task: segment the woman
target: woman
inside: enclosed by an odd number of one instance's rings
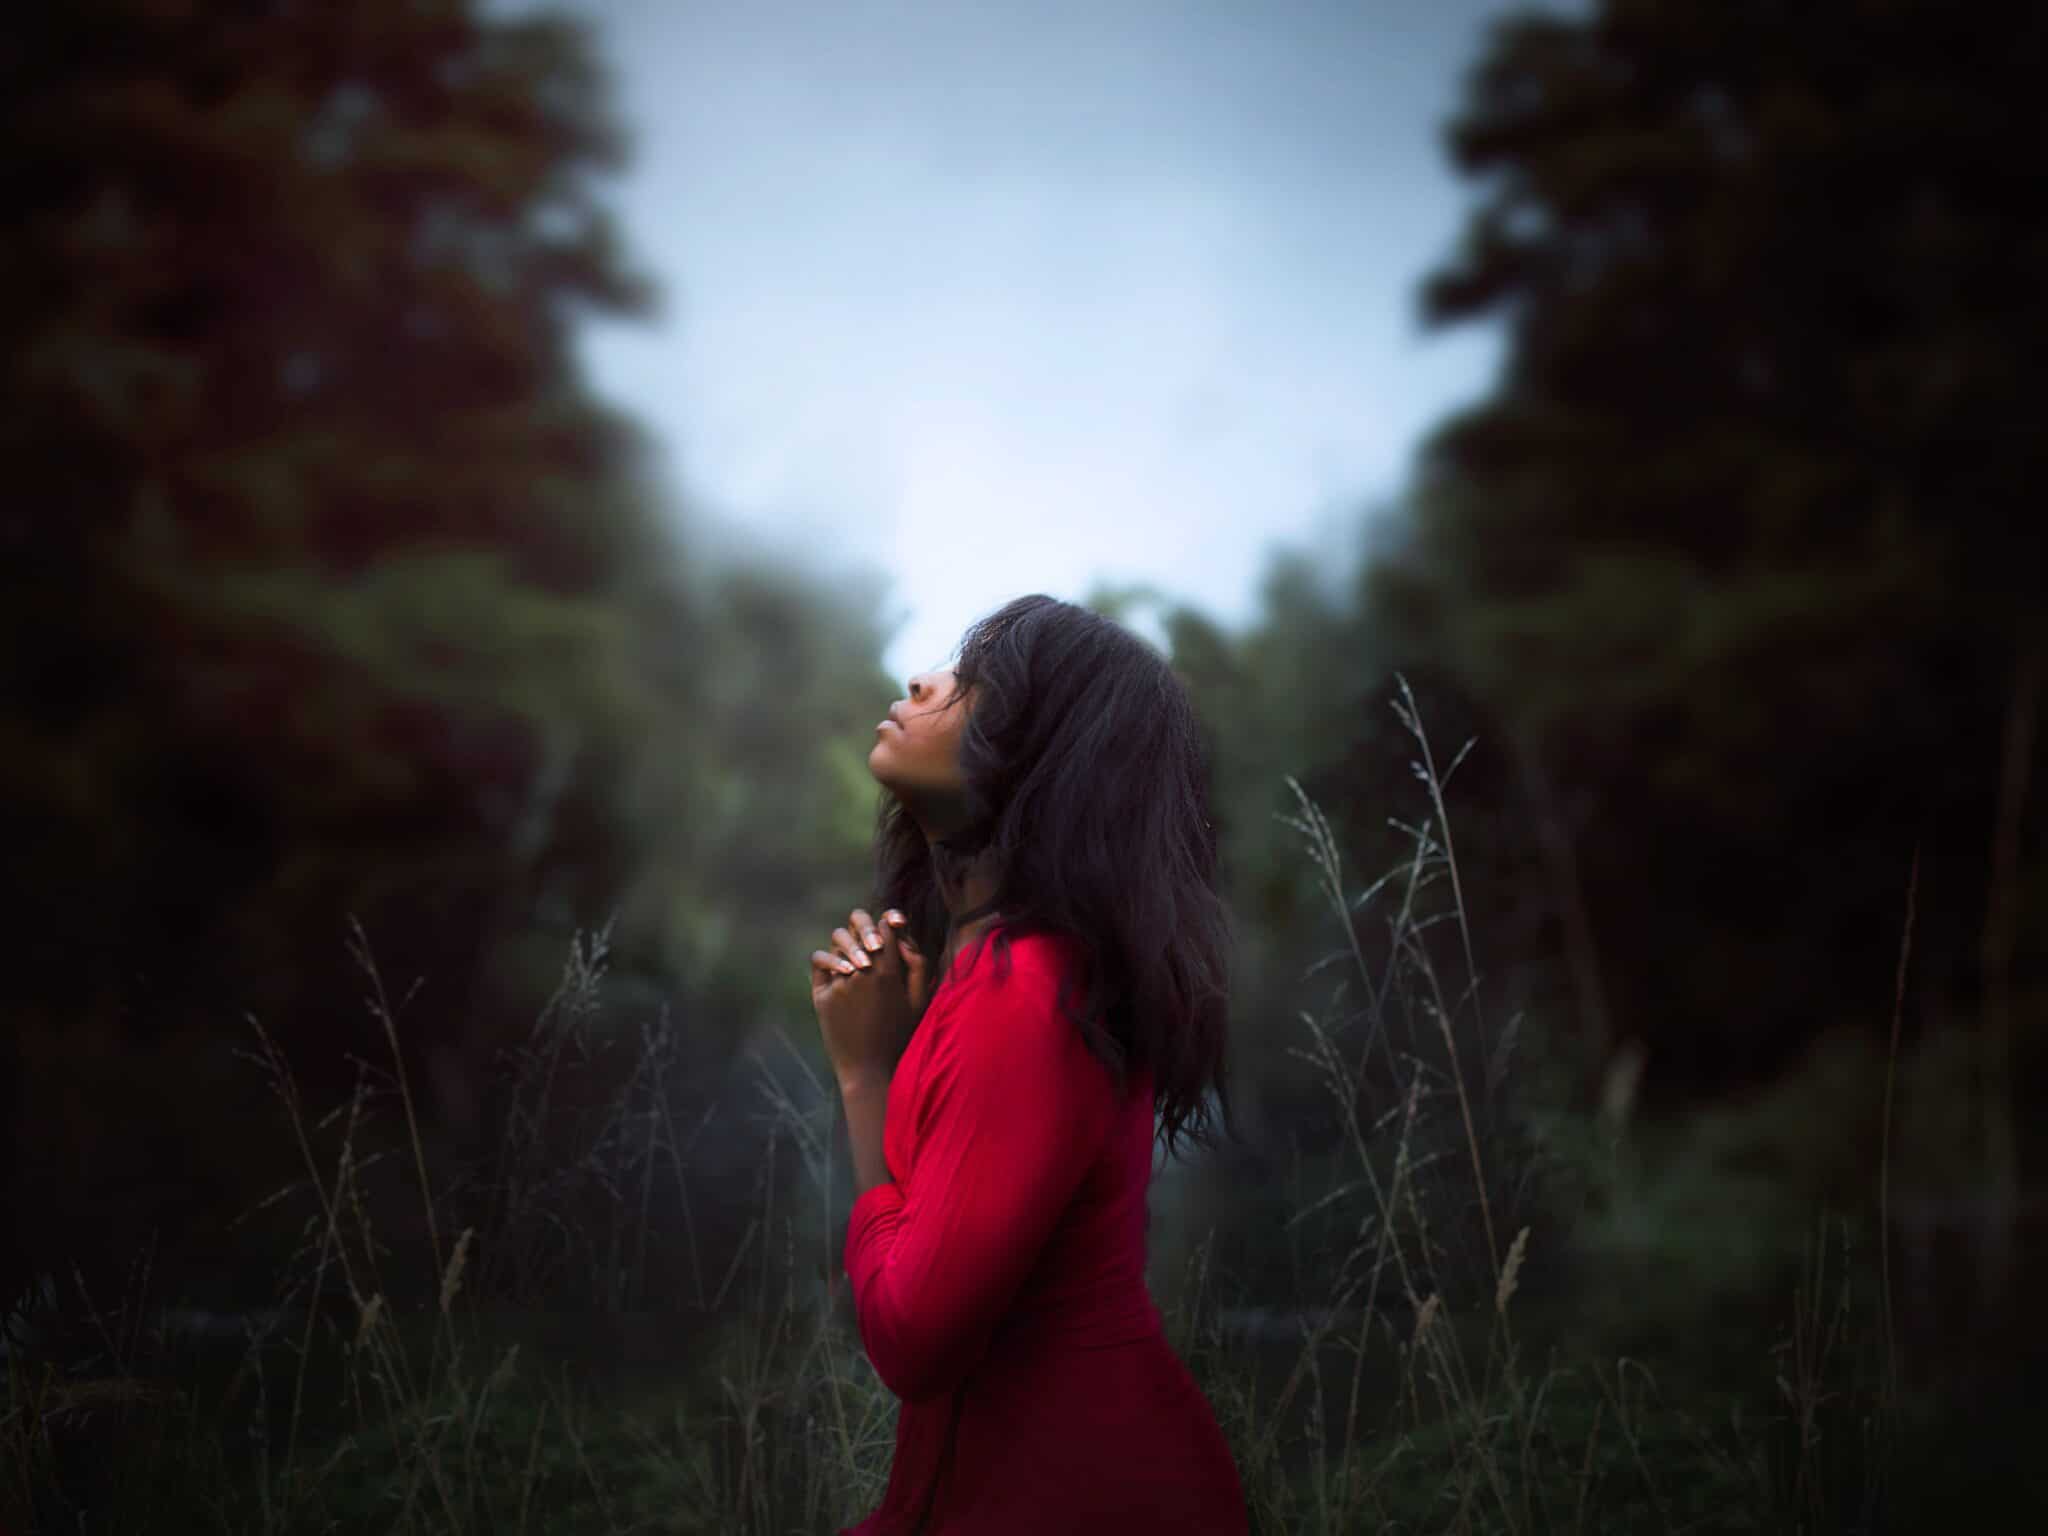
[[[881,1379],[901,1400],[891,1474],[881,1506],[843,1536],[999,1536],[1003,1533],[1244,1533],[1249,1527],[1236,1465],[1208,1402],[1170,1345],[1145,1283],[1147,1195],[1157,1114],[1170,1156],[1185,1127],[1202,1140],[1211,1090],[1233,1135],[1224,1083],[1229,925],[1213,883],[1216,852],[1196,721],[1181,682],[1155,649],[1091,611],[1037,594],[1013,602],[968,630],[955,668],[918,676],[878,729],[868,766],[887,791],[878,830],[879,923],[859,909],[811,959],[814,1003],[845,1106],[856,1178],[845,1255],[862,1342]]]

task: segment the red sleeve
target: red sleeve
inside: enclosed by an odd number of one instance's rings
[[[914,1116],[913,1155],[902,1185],[880,1183],[857,1197],[850,1213],[845,1258],[863,1344],[884,1385],[906,1402],[952,1391],[971,1370],[1105,1141],[1115,1111],[1111,1076],[1056,1007],[1055,980],[1017,954],[1003,980],[971,978],[932,1039],[913,1094],[898,1109]]]

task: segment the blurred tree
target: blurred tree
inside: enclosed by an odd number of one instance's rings
[[[88,1239],[118,1252],[145,1218],[173,1230],[216,1193],[165,1127],[167,1098],[214,1093],[219,1125],[271,1112],[254,1077],[204,1070],[257,1012],[289,1046],[315,1097],[339,1089],[371,1037],[345,920],[360,915],[395,1002],[423,976],[405,1031],[446,1115],[473,1110],[472,1069],[546,997],[575,928],[620,912],[614,963],[653,981],[680,975],[702,1004],[692,1049],[715,1062],[770,1014],[803,1006],[806,934],[830,913],[795,908],[833,868],[856,896],[864,838],[848,838],[843,785],[816,748],[825,730],[870,720],[888,694],[861,588],[824,596],[776,579],[688,568],[637,430],[590,396],[572,346],[579,316],[644,312],[652,290],[626,267],[595,179],[623,156],[586,36],[546,15],[487,20],[469,0],[318,6],[98,0],[24,15],[0,53],[0,181],[14,214],[0,256],[0,427],[16,487],[0,509],[0,800],[10,854],[7,1026],[18,1237],[66,1260]],[[176,1040],[199,1052],[140,1081],[130,1064]],[[830,707],[785,716],[791,697]]]
[[[1378,599],[1411,621],[1408,647],[1450,659],[1503,721],[1540,780],[1572,799],[1569,837],[1618,1028],[1650,1042],[1650,1088],[1684,1092],[1769,1072],[1825,1026],[1887,1021],[1909,860],[1925,841],[1918,957],[1943,985],[1965,984],[1988,883],[2006,720],[2038,646],[2047,551],[2035,497],[2045,458],[2028,373],[2048,334],[2048,308],[2033,277],[2044,251],[2044,141],[2035,128],[2042,17],[2003,27],[1921,0],[1846,0],[1806,7],[1608,0],[1582,20],[1525,14],[1499,23],[1449,136],[1458,167],[1486,188],[1459,251],[1425,287],[1434,322],[1504,316],[1512,344],[1496,395],[1441,428],[1422,463],[1413,549],[1375,578]],[[2026,884],[2040,913],[2038,816]]]
[[[1498,23],[1448,136],[1456,164],[1485,188],[1460,248],[1423,290],[1433,322],[1504,318],[1511,347],[1494,396],[1441,427],[1423,456],[1409,541],[1366,581],[1393,655],[1441,657],[1502,724],[1555,888],[1580,1016],[1604,1048],[1647,1047],[1646,1098],[1671,1104],[1771,1076],[1832,1028],[1884,1034],[1891,1020],[1909,869],[1919,860],[1906,1047],[1952,1020],[1972,1022],[1970,1189],[1983,1317],[2008,1318],[2026,1170],[2038,1165],[2048,1038],[2048,856],[2037,779],[2048,560],[2036,490],[2048,459],[2030,375],[2048,337],[2048,307],[2035,276],[2048,245],[2048,151],[2036,99],[2048,17],[2016,14],[1999,25],[1929,0],[1837,0],[1809,6],[1606,0],[1581,19],[1527,14]],[[1908,1178],[1938,1182],[1949,1155],[1931,1147],[1912,1159]],[[1811,1112],[1863,1123],[1846,1100]]]

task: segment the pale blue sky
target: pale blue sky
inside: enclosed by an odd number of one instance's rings
[[[884,658],[896,677],[945,660],[967,622],[1013,596],[1036,589],[1077,600],[1095,579],[1149,582],[1235,626],[1251,617],[1269,546],[1332,541],[1401,485],[1417,438],[1450,407],[1485,391],[1498,360],[1496,333],[1469,329],[1424,337],[1416,319],[1416,281],[1451,249],[1472,192],[1451,175],[1438,132],[1500,0],[1180,0],[1014,3],[575,0],[567,8],[593,18],[637,154],[613,195],[631,251],[666,292],[659,321],[591,331],[585,349],[595,383],[663,438],[673,487],[699,524],[736,526],[824,576],[869,566],[891,581],[884,619],[900,621]],[[1350,548],[1332,543],[1331,574],[1341,576]]]

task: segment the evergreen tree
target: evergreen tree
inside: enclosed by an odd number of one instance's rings
[[[2040,284],[2048,146],[2037,128],[2043,17],[1983,15],[1922,0],[1840,0],[1799,7],[1707,0],[1606,0],[1581,20],[1528,14],[1499,23],[1448,135],[1457,166],[1485,188],[1460,248],[1426,286],[1425,310],[1437,323],[1501,316],[1511,345],[1497,392],[1438,432],[1422,461],[1412,548],[1377,569],[1370,588],[1411,652],[1452,660],[1498,717],[1569,829],[1588,930],[1617,1029],[1650,1044],[1650,1089],[1682,1093],[1773,1070],[1824,1027],[1887,1024],[1910,863],[1922,851],[1916,969],[1936,995],[1974,998],[1996,827],[2018,828],[2027,852],[2006,887],[2009,932],[2043,932],[2040,819],[2013,816],[2027,776],[2005,771],[2038,695],[2047,553],[2037,501],[2045,454],[2029,374],[2048,337]]]
[[[15,482],[0,511],[0,789],[9,855],[5,1147],[23,1164],[7,1195],[22,1239],[59,1270],[234,1204],[250,1162],[224,1143],[274,1119],[257,1073],[227,1057],[255,1013],[286,1044],[313,1104],[342,1089],[374,1039],[346,922],[359,916],[394,1003],[425,978],[403,1028],[428,1116],[461,1119],[496,1042],[528,1024],[560,974],[571,932],[618,915],[613,965],[658,982],[683,977],[701,1012],[689,1048],[712,1067],[768,1015],[797,1016],[811,936],[832,907],[826,871],[858,896],[865,825],[848,835],[847,778],[817,753],[820,734],[872,720],[888,696],[863,585],[829,597],[765,574],[740,582],[688,564],[635,428],[590,395],[573,350],[580,317],[644,312],[652,291],[627,268],[598,181],[623,155],[587,36],[545,15],[496,20],[468,0],[372,0],[350,6],[90,0],[24,12],[0,53],[0,184],[12,214],[0,257],[0,424]]]

